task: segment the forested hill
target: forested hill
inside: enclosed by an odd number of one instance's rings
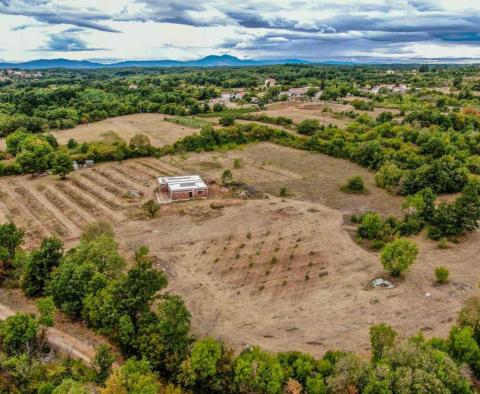
[[[230,66],[244,66],[261,65],[284,64],[297,64],[308,63],[307,61],[298,59],[257,60],[245,59],[241,59],[227,55],[216,56],[212,55],[200,59],[188,61],[168,60],[134,61],[135,60],[106,64],[89,61],[83,61],[63,59],[40,59],[22,63],[0,63],[0,69],[12,68],[21,69],[50,69],[54,68],[77,69],[117,68],[130,67],[207,67]]]

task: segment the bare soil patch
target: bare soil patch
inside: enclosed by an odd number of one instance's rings
[[[257,344],[274,351],[297,349],[319,355],[328,349],[363,350],[368,348],[368,329],[371,324],[383,321],[392,325],[404,336],[423,330],[427,336],[446,335],[464,299],[474,293],[480,268],[477,263],[480,241],[478,233],[472,234],[450,249],[442,250],[423,236],[416,238],[420,251],[418,259],[404,279],[396,280],[394,289],[370,288],[370,280],[384,275],[378,256],[365,250],[353,241],[344,219],[348,214],[374,210],[386,215],[399,215],[402,198],[393,196],[375,186],[373,173],[347,161],[267,143],[262,143],[223,153],[213,152],[155,159],[146,158],[106,164],[74,172],[65,182],[50,176],[35,178],[25,176],[0,179],[0,213],[27,230],[27,246],[33,246],[44,236],[53,232],[52,227],[42,219],[46,214],[63,223],[69,233],[64,238],[68,247],[75,245],[85,223],[93,219],[109,220],[113,224],[123,251],[130,253],[133,247],[145,243],[156,258],[156,266],[167,273],[170,283],[169,290],[182,295],[192,313],[194,330],[198,334],[219,337],[239,350],[248,344]],[[152,196],[157,185],[156,176],[198,172],[207,180],[220,179],[223,169],[232,169],[234,178],[262,193],[274,195],[267,199],[244,200],[229,197],[217,186],[208,200],[173,204],[162,207],[159,219],[135,220],[130,213]],[[361,175],[370,193],[365,195],[346,194],[339,189],[351,175]],[[434,283],[433,271],[438,264],[450,268],[451,278],[448,284],[439,286]],[[131,187],[143,193],[138,199],[128,199],[123,196]],[[285,199],[275,197],[283,186],[288,189],[289,197]],[[36,215],[30,213],[32,197],[36,200]],[[234,158],[240,159],[240,168],[234,168]],[[27,190],[26,197],[18,193],[18,187]]]
[[[381,113],[387,111],[391,112],[395,115],[400,112],[394,109],[376,108],[372,111],[362,111],[356,110],[352,105],[326,101],[312,102],[297,102],[291,101],[289,102],[281,102],[272,104],[268,106],[267,110],[259,112],[271,116],[283,116],[291,118],[297,124],[306,119],[315,119],[319,120],[320,124],[327,125],[334,125],[343,128],[353,121],[352,118],[342,115],[341,112],[348,112],[352,111],[359,114],[366,114],[372,117],[376,117]]]
[[[358,213],[370,210],[379,212],[385,215],[400,215],[403,198],[391,195],[383,189],[376,187],[373,173],[349,161],[332,157],[314,152],[308,152],[285,147],[269,143],[261,143],[222,153],[215,152],[211,153],[191,154],[185,158],[173,157],[169,158],[170,162],[188,172],[197,172],[211,178],[220,179],[224,169],[230,169],[235,179],[257,188],[258,190],[278,196],[281,188],[286,187],[292,198],[320,203],[332,208],[338,209],[345,213]],[[351,194],[345,193],[340,190],[350,176],[359,175],[364,179],[366,188],[371,192],[367,194]],[[241,168],[235,169],[233,163],[235,158],[240,159]],[[210,162],[217,164],[208,168],[200,164]]]
[[[355,350],[368,350],[368,327],[379,322],[389,322],[403,335],[410,335],[422,329],[426,335],[446,335],[457,311],[465,298],[473,293],[480,267],[475,267],[475,243],[479,239],[467,239],[461,248],[452,249],[447,257],[430,242],[419,239],[420,255],[417,262],[405,278],[395,282],[395,289],[370,288],[369,281],[384,274],[377,255],[366,251],[354,243],[344,227],[341,212],[316,203],[287,199],[272,198],[239,202],[208,214],[208,202],[199,202],[184,210],[183,215],[171,212],[149,222],[131,222],[119,228],[118,235],[126,249],[145,243],[157,258],[159,268],[169,275],[169,290],[182,295],[192,313],[195,333],[219,337],[240,351],[247,345],[258,344],[271,351],[300,350],[319,355],[328,349]],[[452,269],[452,281],[441,287],[434,284],[433,271],[440,260]]]

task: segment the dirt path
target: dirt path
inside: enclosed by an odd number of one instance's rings
[[[90,365],[95,355],[95,349],[91,346],[87,345],[78,339],[54,328],[49,328],[47,334],[47,341],[52,348],[59,352],[69,356],[70,357],[81,360]],[[4,320],[15,314],[15,311],[4,305],[0,304],[0,319]]]

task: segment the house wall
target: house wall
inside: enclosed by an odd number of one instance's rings
[[[174,200],[188,200],[194,198],[207,198],[208,196],[208,189],[191,189],[193,190],[171,192],[171,199]]]

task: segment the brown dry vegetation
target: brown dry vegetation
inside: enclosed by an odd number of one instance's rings
[[[357,245],[351,237],[351,228],[344,219],[352,213],[375,210],[385,214],[399,215],[402,199],[390,195],[374,185],[373,174],[350,162],[318,154],[262,143],[223,153],[216,152],[167,157],[161,160],[146,158],[104,164],[72,173],[65,182],[49,176],[37,178],[24,176],[0,179],[0,212],[3,218],[12,220],[27,230],[27,246],[35,245],[46,234],[61,234],[69,246],[75,245],[84,224],[102,218],[112,223],[123,250],[127,253],[140,244],[148,245],[159,269],[163,269],[169,277],[169,290],[181,294],[192,313],[195,333],[218,336],[239,350],[247,344],[258,344],[270,350],[299,349],[319,355],[329,349],[362,350],[368,348],[368,326],[379,321],[389,322],[405,336],[422,329],[429,335],[445,335],[464,299],[473,293],[480,269],[476,264],[479,243],[478,234],[473,234],[447,250],[440,250],[422,235],[417,240],[420,250],[418,261],[393,290],[369,289],[370,280],[383,274],[378,256]],[[208,180],[218,180],[225,168],[231,169],[235,178],[262,192],[277,195],[283,186],[291,193],[288,199],[273,197],[266,199],[242,200],[217,194],[204,201],[191,201],[162,207],[159,219],[139,219],[140,204],[154,196],[156,176],[198,172]],[[351,175],[361,175],[371,193],[364,195],[345,194],[339,189]],[[433,270],[440,263],[450,269],[452,281],[442,286],[434,285]],[[127,197],[130,188],[143,193],[141,198]],[[241,168],[233,168],[233,158],[240,159]],[[57,223],[62,223],[65,234],[58,233]],[[213,210],[211,202],[220,203]]]
[[[280,102],[269,105],[265,111],[259,112],[271,116],[282,116],[290,118],[297,124],[306,119],[317,119],[323,125],[334,125],[343,128],[353,121],[350,117],[340,115],[341,112],[347,112],[352,111],[360,114],[364,113],[372,117],[377,117],[380,113],[388,111],[398,115],[398,110],[394,110],[383,108],[375,108],[374,111],[363,111],[355,110],[353,106],[348,104],[343,104],[332,102],[321,101],[317,102],[300,102],[290,101],[288,102]]]

